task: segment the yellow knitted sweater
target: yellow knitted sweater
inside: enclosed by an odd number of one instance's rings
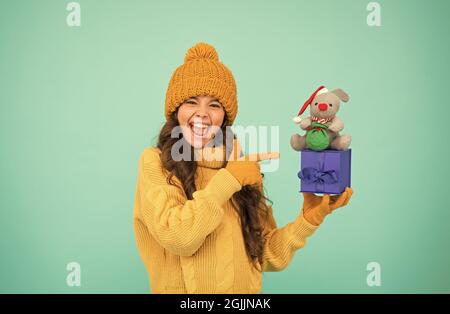
[[[256,270],[246,253],[240,222],[240,218],[231,201],[232,195],[241,189],[239,182],[222,165],[221,161],[214,160],[210,161],[204,160],[198,161],[196,177],[196,189],[191,200],[187,200],[183,190],[166,182],[167,172],[162,168],[159,149],[153,147],[145,149],[140,157],[134,209],[134,227],[138,250],[147,270],[150,282],[151,292],[156,293],[261,293],[261,272]],[[263,265],[257,264],[261,271],[279,271],[288,266],[296,250],[304,246],[307,238],[318,227],[308,223],[301,214],[292,222],[278,229],[270,206],[268,219],[264,223],[264,242]],[[206,156],[210,153],[211,147],[196,151]],[[175,182],[179,182],[175,176]]]

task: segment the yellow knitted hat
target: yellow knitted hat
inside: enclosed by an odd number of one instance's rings
[[[172,76],[166,93],[165,108],[165,113],[166,119],[187,99],[198,96],[207,95],[214,97],[222,104],[227,115],[228,125],[232,125],[237,113],[237,97],[236,84],[233,76],[230,70],[223,64],[219,60],[218,54],[213,46],[205,43],[199,43],[188,50],[184,59],[184,63],[175,70]]]

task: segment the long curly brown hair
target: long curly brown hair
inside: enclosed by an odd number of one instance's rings
[[[272,205],[272,201],[265,196],[259,187],[255,186],[245,185],[240,191],[235,193],[232,198],[232,202],[233,206],[238,213],[240,217],[242,232],[247,254],[256,269],[259,270],[256,266],[257,260],[262,266],[263,244],[262,223],[267,219],[268,209],[267,201]],[[182,185],[180,188],[182,188],[188,200],[191,200],[193,194],[196,190],[195,182],[197,166],[197,162],[194,159],[194,153],[191,148],[191,156],[190,160],[185,160],[175,161],[172,157],[171,150],[173,145],[182,138],[182,134],[177,137],[172,137],[172,130],[180,125],[177,118],[178,109],[169,118],[162,127],[158,137],[157,147],[161,150],[161,161],[163,166],[168,172],[167,183],[174,185],[178,185],[173,181],[173,176],[179,179]],[[221,128],[223,134],[225,134],[227,124],[227,119],[226,114]],[[223,136],[223,141],[221,144],[226,145],[226,139],[229,137]],[[225,159],[223,167],[228,163]],[[229,127],[226,131],[230,132]],[[234,133],[231,137],[235,138]],[[180,152],[182,154],[182,146]]]

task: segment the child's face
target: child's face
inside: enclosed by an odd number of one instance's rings
[[[220,128],[224,120],[225,112],[222,106],[218,100],[209,96],[198,96],[186,99],[180,107],[179,107],[177,116],[180,127],[181,126],[184,137],[189,144],[195,148],[202,148],[211,140]]]

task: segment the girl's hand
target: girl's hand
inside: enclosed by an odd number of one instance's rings
[[[229,159],[226,168],[239,182],[241,186],[250,185],[262,185],[262,177],[261,175],[259,161],[279,158],[279,152],[263,153],[252,154],[246,156],[240,157],[241,153],[241,147],[239,142],[236,138],[233,141],[233,148]]]
[[[322,223],[326,216],[330,214],[334,210],[340,207],[347,205],[353,193],[353,189],[347,186],[345,190],[342,194],[330,196],[329,194],[325,194],[321,197],[316,195],[313,193],[309,193],[303,192],[304,199],[303,210],[303,215],[307,221],[314,225],[318,226]]]

